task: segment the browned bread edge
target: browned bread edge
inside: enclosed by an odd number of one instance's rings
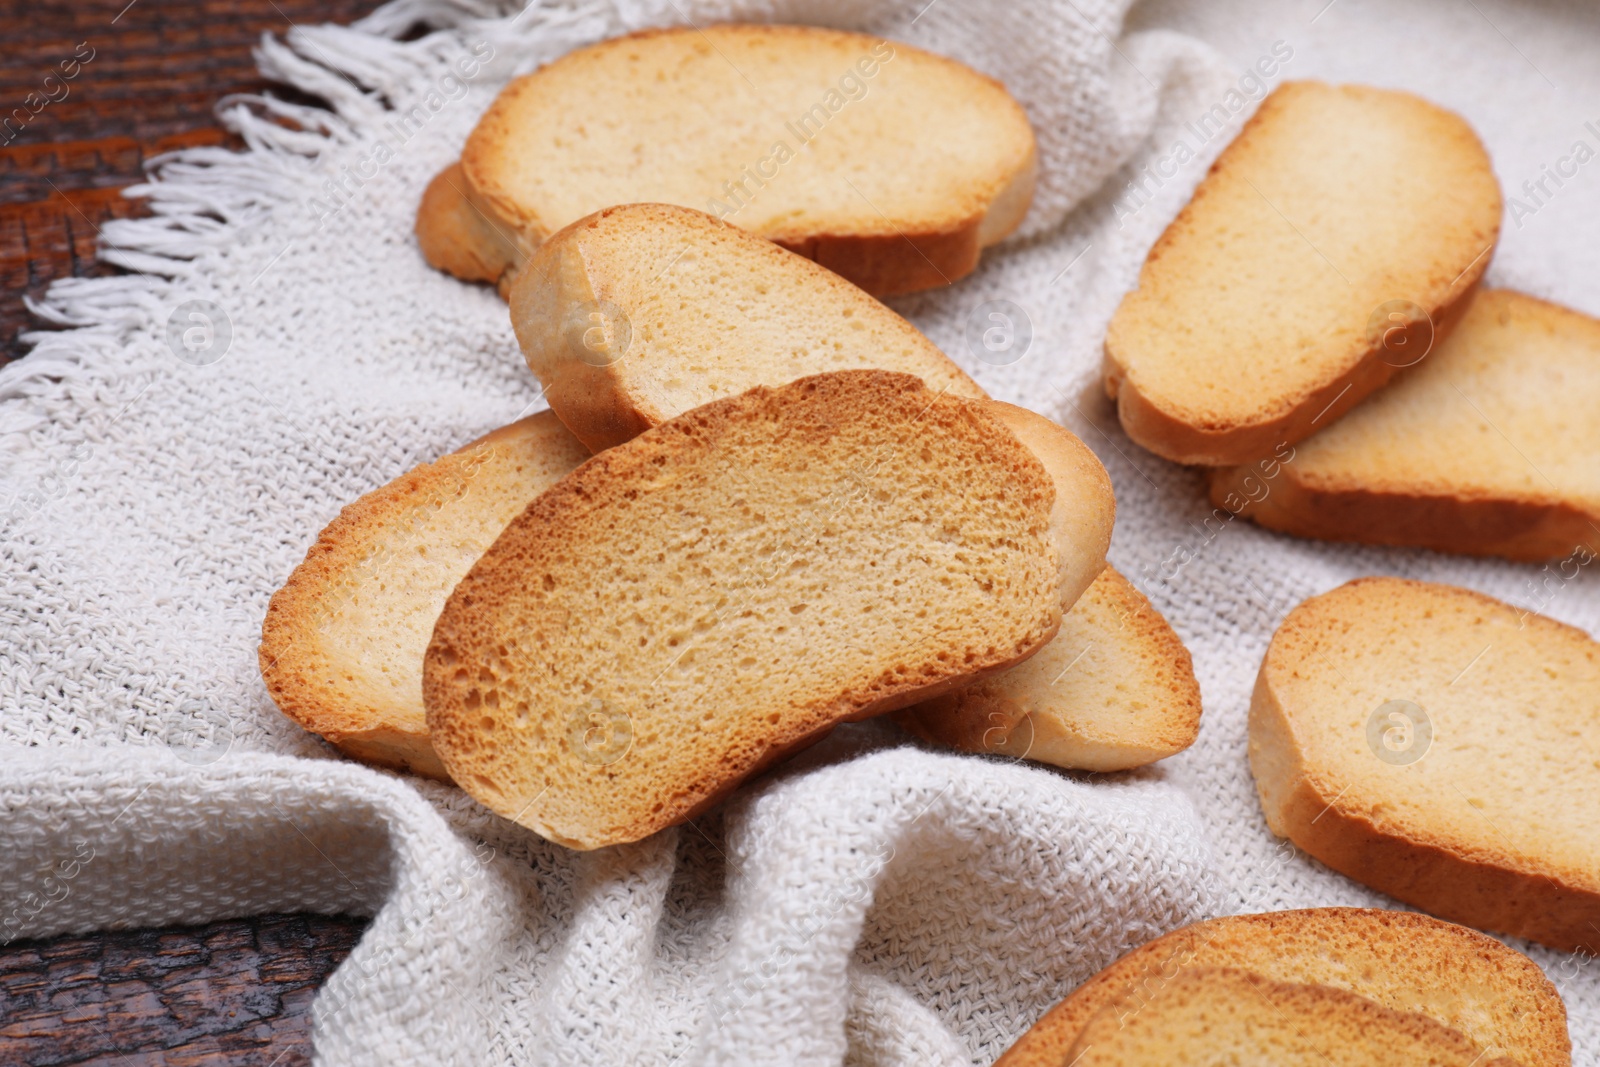
[[[1536,1054],[1526,1056],[1526,1067],[1570,1067],[1571,1060],[1565,1008],[1556,988],[1535,963],[1486,934],[1413,912],[1332,907],[1222,917],[1195,923],[1161,936],[1132,951],[1097,973],[1051,1010],[997,1060],[994,1067],[1061,1067],[1090,1018],[1128,996],[1147,997],[1166,979],[1192,965],[1211,941],[1231,936],[1257,936],[1270,940],[1275,928],[1288,924],[1312,928],[1333,924],[1351,926],[1374,922],[1395,930],[1420,930],[1448,934],[1459,941],[1459,954],[1483,961],[1485,965],[1520,972],[1531,1000],[1543,1009],[1529,1026],[1529,1048]]]
[[[1193,672],[1192,656],[1167,621],[1129,580],[1108,564],[1078,603],[1098,593],[1118,605],[1121,624],[1135,631],[1131,639],[1151,648],[1169,662],[1174,684],[1171,704],[1182,710],[1152,738],[1147,725],[1136,722],[1129,723],[1128,737],[1114,742],[1101,737],[1083,737],[1081,753],[1070,759],[1055,758],[1046,753],[1037,754],[1030,739],[1027,758],[1075,770],[1113,772],[1147,765],[1188,748],[1197,738],[1202,711],[1201,693]],[[1009,750],[997,751],[993,743],[997,729],[1008,738],[1023,728],[1007,691],[1006,675],[1002,674],[896,713],[896,721],[911,734],[931,744],[946,745],[965,752],[1010,754]],[[1142,729],[1146,735],[1135,741],[1130,738]],[[1117,640],[1114,634],[1104,634],[1105,639]]]
[[[1106,394],[1115,402],[1120,420],[1129,437],[1162,457],[1184,464],[1220,466],[1247,464],[1270,454],[1278,446],[1297,442],[1336,420],[1390,380],[1401,368],[1384,360],[1382,337],[1375,337],[1347,371],[1258,420],[1223,426],[1194,425],[1170,414],[1133,386],[1116,354],[1117,336],[1115,318],[1104,343],[1102,375]],[[1499,231],[1498,219],[1489,245],[1432,301],[1423,307],[1431,320],[1435,345],[1449,334],[1464,313],[1488,265]],[[1259,127],[1272,115],[1276,96],[1299,83],[1289,83],[1272,93],[1208,170],[1206,179],[1229,166],[1232,146],[1262,135]],[[1193,198],[1163,232],[1147,255],[1147,263],[1161,258],[1173,242],[1185,238],[1183,224],[1204,197],[1204,179]],[[1382,92],[1409,98],[1457,120],[1471,134],[1471,129],[1458,115],[1413,94],[1392,90]]]
[[[701,406],[598,455],[534,501],[510,526],[454,591],[436,625],[424,664],[423,688],[429,731],[447,770],[473,796],[497,811],[498,794],[479,783],[471,753],[474,749],[472,720],[479,714],[466,708],[460,687],[452,680],[467,648],[475,647],[471,621],[480,604],[501,594],[496,585],[501,560],[523,556],[527,546],[563,528],[560,520],[568,510],[590,511],[608,500],[637,495],[639,479],[671,467],[673,455],[715,438],[719,425],[754,417],[783,394],[819,394],[820,405],[848,402],[886,411],[914,399],[925,413],[938,398],[913,375],[869,370],[847,370],[812,376],[777,388],[761,387]],[[1029,635],[1026,647],[997,649],[956,662],[930,656],[915,674],[900,670],[811,706],[802,721],[760,738],[759,750],[740,766],[721,759],[714,785],[688,783],[662,799],[651,816],[634,824],[617,840],[572,837],[523,823],[569,847],[584,849],[640,838],[703,812],[760,770],[821,738],[838,723],[878,716],[1010,667],[1046,645],[1060,627],[1057,608],[1047,627]],[[1054,501],[1054,484],[1040,462],[999,419],[981,405],[950,398],[966,417],[986,424],[1018,483],[1018,490]],[[523,811],[499,811],[522,822]]]
[[[1374,342],[1347,373],[1334,378],[1276,416],[1249,423],[1217,429],[1191,425],[1166,413],[1136,390],[1108,352],[1102,365],[1106,394],[1115,402],[1120,422],[1131,439],[1159,455],[1179,463],[1217,467],[1248,464],[1272,454],[1275,448],[1305,439],[1350,411],[1362,400],[1389,382],[1402,368],[1383,360],[1383,344]],[[1430,310],[1436,345],[1454,329],[1469,306],[1490,257],[1484,256],[1457,280],[1445,302]],[[1165,232],[1155,249],[1168,239]]]
[[[1267,497],[1252,503],[1246,491],[1252,467],[1219,468],[1207,472],[1211,503],[1248,518],[1266,528],[1301,537],[1333,541],[1431,549],[1435,551],[1534,562],[1564,558],[1582,546],[1592,555],[1600,554],[1600,518],[1567,502],[1507,499],[1484,499],[1463,495],[1427,495],[1358,488],[1324,489],[1305,484],[1291,463],[1285,465]]]
[[[1003,240],[1019,227],[1032,201],[1038,173],[1037,142],[1033,142],[1024,165],[996,195],[984,213],[934,228],[884,235],[819,232],[802,239],[779,239],[778,244],[844,277],[875,296],[890,296],[948,285],[976,268],[981,250]],[[550,235],[528,225],[511,206],[498,204],[474,182],[469,148],[430,183],[419,211],[416,230],[425,258],[432,265],[465,280],[497,283],[505,294],[509,278]],[[761,24],[761,31],[774,34],[816,32],[814,27]],[[676,33],[673,28],[650,28],[598,44]],[[949,58],[897,42],[897,46],[968,71],[966,67]],[[970,72],[1004,89],[998,80]]]
[[[382,534],[400,516],[431,498],[458,490],[477,462],[473,451],[491,445],[538,423],[561,427],[552,413],[541,412],[491,432],[434,461],[420,465],[347,505],[320,533],[302,561],[270,601],[263,623],[257,661],[270,698],[287,717],[360,761],[447,781],[451,780],[424,730],[412,730],[389,720],[389,713],[378,707],[353,703],[345,696],[330,692],[321,676],[330,668],[314,666],[317,658],[296,654],[315,641],[318,628],[340,606],[327,599],[347,568],[374,547],[374,533]]]
[[[1339,1047],[1341,1064],[1394,1063],[1373,1058],[1380,1052],[1371,1045],[1389,1044],[1386,1056],[1395,1053],[1396,1039],[1428,1057],[1428,1064],[1452,1063],[1465,1067],[1521,1067],[1515,1060],[1495,1055],[1495,1048],[1482,1048],[1458,1030],[1422,1013],[1385,1007],[1349,990],[1320,984],[1276,981],[1242,968],[1203,965],[1185,968],[1157,989],[1154,1002],[1136,998],[1108,1005],[1088,1021],[1060,1064],[1129,1067],[1168,1067],[1169,1061],[1129,1056],[1135,1050],[1117,1047],[1119,1040],[1153,1024],[1159,1035],[1165,1007],[1196,996],[1213,998],[1212,1005],[1225,1011],[1264,1014],[1266,1026],[1286,1029],[1329,1065],[1327,1041],[1343,1038],[1368,1045],[1360,1050]],[[1208,1025],[1201,1034],[1167,1032],[1160,1043],[1184,1056],[1204,1057],[1222,1052],[1207,1041],[1250,1047],[1249,1062],[1266,1063],[1262,1032],[1246,1022],[1244,1032],[1217,1032]],[[1201,1044],[1172,1049],[1173,1041],[1198,1037]],[[1297,1063],[1310,1058],[1296,1055]]]
[[[1302,537],[1347,542],[1424,548],[1436,551],[1535,562],[1565,557],[1581,547],[1600,556],[1600,515],[1549,493],[1490,495],[1466,486],[1453,493],[1410,492],[1382,485],[1317,486],[1293,462],[1286,462],[1264,496],[1250,466],[1218,468],[1206,472],[1212,504],[1248,518],[1266,528]],[[1600,331],[1600,322],[1573,310],[1509,289],[1478,289],[1484,301],[1509,299],[1541,309],[1548,315],[1582,323],[1592,331]]]
[[[1341,795],[1300,770],[1301,754],[1293,745],[1288,717],[1269,680],[1290,651],[1278,638],[1303,626],[1302,605],[1286,617],[1266,652],[1253,692],[1249,715],[1250,767],[1273,830],[1337,872],[1448,921],[1527,938],[1561,950],[1600,954],[1600,892],[1562,883],[1557,875],[1535,869],[1531,862],[1521,869],[1489,858],[1479,859],[1426,839],[1425,833],[1407,837],[1339,804]],[[1473,590],[1395,578],[1363,578],[1344,584],[1341,591],[1374,583],[1442,589],[1484,612],[1517,613],[1511,606]],[[1521,618],[1524,623],[1554,628],[1591,641],[1584,631],[1530,612]]]

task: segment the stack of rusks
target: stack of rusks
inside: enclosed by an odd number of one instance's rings
[[[453,782],[492,811],[573,850],[628,843],[690,818],[842,722],[889,714],[922,743],[1100,773],[1135,768],[1180,752],[1196,738],[1202,705],[1189,654],[1149,600],[1104,561],[1116,509],[1106,471],[1082,441],[1044,416],[996,401],[878,297],[949,285],[1020,224],[1035,184],[1036,144],[1024,112],[997,81],[907,45],[817,28],[734,25],[633,35],[578,51],[508,85],[420,203],[415,233],[428,262],[463,279],[497,285],[548,406],[349,503],[270,602],[259,656],[264,679],[282,712],[360,761]],[[1241,515],[1289,535],[1584,565],[1600,550],[1600,322],[1519,292],[1478,290],[1498,237],[1502,199],[1483,146],[1463,119],[1406,93],[1300,81],[1271,94],[1156,244],[1105,336],[1104,386],[1130,439],[1172,462],[1204,466],[1219,519]],[[1089,981],[1020,1040],[1003,1064],[1566,1064],[1570,1054],[1561,999],[1531,961],[1466,925],[1572,950],[1600,951],[1600,647],[1584,633],[1462,588],[1370,577],[1309,600],[1287,615],[1265,655],[1251,708],[1249,756],[1268,826],[1332,868],[1430,914],[1333,909],[1213,919],[1149,943]]]

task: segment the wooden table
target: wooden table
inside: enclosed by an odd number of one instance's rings
[[[107,219],[145,214],[142,203],[121,198],[120,188],[142,179],[143,163],[161,152],[192,145],[238,144],[215,124],[211,106],[224,94],[262,90],[249,50],[263,32],[284,33],[292,23],[349,22],[377,5],[369,0],[0,0],[0,275],[0,364],[24,355],[18,331],[41,327],[24,308],[22,294],[41,295],[53,278],[117,273],[94,260],[96,230]],[[367,922],[347,917],[269,916],[185,929],[137,931],[0,946],[0,1065],[65,1065],[247,1064],[285,1067],[309,1063],[309,1005],[315,990],[352,949]],[[278,86],[279,96],[312,102]]]
[[[39,327],[23,307],[22,294],[40,295],[54,278],[117,273],[94,259],[97,229],[107,219],[146,214],[141,202],[122,199],[120,189],[142,179],[145,160],[178,147],[239,143],[215,125],[212,107],[224,94],[264,90],[249,51],[264,31],[282,35],[293,24],[352,21],[377,6],[376,0],[91,0],[0,0],[0,295],[0,363],[24,354],[16,332]],[[272,90],[281,97],[313,102],[279,85]],[[63,64],[76,75],[63,79]]]
[[[366,924],[356,919],[287,915],[217,923],[202,927],[135,931],[19,943],[0,948],[0,1064],[134,1066],[218,1064],[299,1067],[309,1064],[309,1008],[316,990],[354,946]]]

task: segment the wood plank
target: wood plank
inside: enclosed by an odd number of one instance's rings
[[[0,949],[0,1062],[31,1067],[112,1064],[302,1065],[310,1063],[309,1006],[317,988],[354,947],[368,923],[350,917],[274,916],[246,921],[15,943]]]
[[[293,25],[351,21],[376,7],[374,0],[133,0],[40,0],[0,0],[0,151],[0,365],[26,353],[17,333],[45,326],[25,311],[23,295],[40,296],[55,278],[118,273],[94,259],[94,234],[107,219],[143,215],[143,206],[112,195],[86,196],[87,192],[122,188],[142,179],[146,160],[177,147],[206,144],[243,146],[215,125],[213,106],[225,94],[268,90],[286,99],[313,102],[283,86],[271,86],[258,76],[251,51],[264,31],[282,35]]]

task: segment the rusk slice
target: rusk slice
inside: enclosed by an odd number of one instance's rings
[[[1449,328],[1490,259],[1501,219],[1501,195],[1487,155],[1473,132],[1459,117],[1406,93],[1298,81],[1278,88],[1224,153],[1153,249],[1109,327],[1105,348],[1106,385],[1129,437],[1157,454],[1179,462],[1215,465],[1245,464],[1331,424]]]
[[[922,739],[968,751],[1028,758],[1070,769],[1110,772],[1144,765],[1185,750],[1197,737],[1201,711],[1200,694],[1189,653],[1165,619],[1124,576],[1108,565],[1064,616],[1058,635],[1039,653],[1015,667],[957,691],[900,712],[896,721]]]
[[[1354,581],[1297,606],[1274,635],[1258,677],[1250,712],[1249,755],[1268,825],[1335,870],[1441,917],[1571,950],[1600,951],[1600,760],[1593,740],[1600,720],[1600,644],[1573,628],[1464,589],[1398,579],[1376,578]]]
[[[912,325],[860,289],[811,262],[698,211],[661,204],[636,204],[602,210],[564,229],[542,247],[516,281],[510,297],[512,322],[529,366],[540,379],[551,406],[581,440],[596,450],[616,445],[691,408],[762,385],[777,386],[811,374],[842,369],[873,368],[917,374],[934,392],[981,398],[983,391]]]
[[[778,758],[819,738],[838,722],[890,711],[1012,665],[1037,651],[1060,626],[1060,594],[1053,483],[1044,468],[1004,424],[975,404],[937,396],[914,377],[878,371],[843,371],[715,400],[595,457],[523,511],[458,585],[439,618],[424,664],[424,696],[435,747],[455,781],[487,806],[556,842],[583,849],[634,840],[693,815]]]
[[[1318,986],[1355,994],[1390,1012],[1420,1014],[1461,1033],[1470,1043],[1529,1066],[1566,1067],[1571,1063],[1565,1008],[1554,986],[1533,961],[1486,935],[1416,913],[1349,908],[1320,908],[1219,918],[1181,928],[1140,947],[1097,974],[1035,1024],[998,1062],[995,1067],[1053,1067],[1072,1062],[1071,1051],[1089,1022],[1109,1011],[1128,1016],[1154,1001],[1174,978],[1197,969],[1223,968],[1255,974],[1269,983]]]
[[[587,451],[550,412],[542,412],[504,427],[452,454],[415,469],[352,503],[327,527],[268,607],[258,656],[269,694],[287,716],[361,760],[440,778],[449,778],[429,743],[422,698],[422,659],[439,613],[454,586],[505,527],[534,498],[589,457]]]
[[[967,401],[997,420],[1042,464],[1055,489],[1049,528],[1057,547],[1059,562],[1057,586],[1063,615],[1081,598],[1103,571],[1115,519],[1115,502],[1110,477],[1094,453],[1075,435],[1052,420],[1030,410],[999,401],[987,400]]]
[[[1272,982],[1248,971],[1196,966],[1163,983],[1149,1002],[1110,1006],[1089,1023],[1061,1063],[1081,1067],[1170,1067],[1177,1064],[1213,1067],[1421,1067],[1518,1067],[1516,1062],[1475,1045],[1462,1034],[1423,1015],[1385,1009],[1358,995],[1322,986]]]
[[[465,278],[495,282],[522,264],[545,239],[580,218],[617,203],[664,202],[704,210],[799,253],[880,296],[947,284],[973,270],[981,250],[1017,227],[1031,202],[1036,168],[1035,141],[1024,112],[1000,84],[948,59],[877,38],[809,26],[720,25],[639,33],[581,49],[507,85],[470,136],[460,162],[438,175],[424,197],[416,224],[428,262]]]
[[[1576,553],[1586,564],[1600,549],[1600,321],[1511,290],[1483,290],[1473,299],[1458,328],[1418,366],[1300,445],[1264,496],[1248,467],[1211,472],[1212,500],[1269,528],[1304,536],[1540,561]]]

